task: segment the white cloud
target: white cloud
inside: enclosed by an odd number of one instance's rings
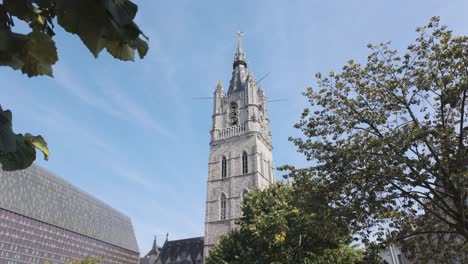
[[[113,175],[119,176],[139,186],[150,190],[156,188],[155,179],[149,180],[139,168],[130,164],[127,157],[120,151],[100,137],[94,134],[88,129],[78,124],[70,117],[59,111],[41,105],[37,107],[35,114],[31,116],[32,120],[42,124],[55,134],[63,135],[67,138],[61,141],[67,140],[77,145],[84,146],[89,150],[85,155],[91,155],[95,158],[99,158],[101,165],[110,170]]]
[[[129,95],[124,93],[116,83],[109,79],[101,78],[99,84],[92,87],[88,87],[78,80],[64,65],[56,68],[56,75],[55,79],[59,86],[64,89],[70,94],[77,97],[79,99],[84,103],[117,118],[122,119],[128,122],[132,122],[141,127],[149,129],[175,142],[175,137],[164,127],[156,120],[151,115],[148,111],[139,104],[131,99]]]

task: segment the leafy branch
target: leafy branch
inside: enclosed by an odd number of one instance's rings
[[[148,43],[139,36],[147,38],[133,21],[137,12],[137,6],[128,0],[16,0],[1,0],[0,5],[0,66],[7,66],[21,71],[29,76],[45,75],[53,76],[52,65],[58,61],[57,49],[53,39],[55,35],[54,28],[56,23],[72,34],[77,34],[85,45],[96,58],[104,48],[115,58],[126,61],[133,61],[135,50],[142,59],[148,51]],[[27,34],[14,33],[15,20],[23,20],[32,31]]]

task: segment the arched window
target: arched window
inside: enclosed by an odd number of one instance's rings
[[[242,172],[243,174],[247,174],[248,172],[248,156],[246,152],[244,151],[242,155]]]
[[[260,152],[260,160],[259,158],[260,165],[259,163],[260,171],[262,176],[265,177],[264,170],[264,163],[263,156]]]
[[[221,220],[225,220],[226,218],[226,210],[227,212],[226,208],[227,204],[226,203],[226,197],[225,193],[222,193],[220,199],[220,218]]]
[[[225,156],[222,157],[221,172],[221,178],[226,178],[227,174],[227,161]]]

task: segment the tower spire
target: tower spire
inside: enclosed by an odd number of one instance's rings
[[[234,58],[232,78],[231,79],[228,92],[228,95],[234,92],[241,91],[245,90],[247,85],[246,80],[248,76],[247,69],[246,71],[247,66],[245,53],[244,53],[242,45],[242,39],[243,33],[241,32],[237,32],[238,40],[238,44],[236,52]]]
[[[237,49],[234,60],[233,68],[234,68],[240,64],[244,65],[246,68],[247,66],[245,53],[243,52],[242,43],[242,37],[244,34],[244,33],[240,31],[237,33],[238,37],[238,44]]]

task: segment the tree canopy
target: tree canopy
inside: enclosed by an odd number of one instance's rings
[[[468,114],[466,102],[468,86],[468,36],[455,36],[446,26],[440,25],[439,18],[434,16],[427,25],[416,29],[419,35],[403,54],[390,48],[390,43],[368,46],[371,52],[364,64],[350,60],[339,73],[331,72],[326,76],[317,73],[317,88],[308,88],[304,94],[311,105],[303,111],[299,122],[294,126],[302,131],[303,137],[290,138],[310,162],[310,167],[300,169],[290,166],[284,167],[297,182],[312,180],[322,181],[327,191],[327,195],[334,206],[350,213],[354,230],[359,231],[364,242],[368,242],[369,238],[403,240],[416,235],[433,234],[454,235],[462,245],[468,240],[468,177],[467,122]],[[428,216],[433,221],[420,221]]]
[[[362,251],[348,247],[352,239],[348,223],[333,208],[328,206],[326,199],[318,188],[314,191],[304,192],[282,183],[277,183],[263,191],[256,189],[246,195],[243,201],[242,211],[243,215],[239,221],[239,229],[230,233],[222,238],[210,251],[209,257],[204,261],[209,264],[231,263],[229,264],[244,263],[354,263],[362,259]],[[312,199],[315,203],[309,203]]]
[[[105,48],[114,57],[123,60],[133,60],[136,49],[142,59],[146,54],[148,49],[148,43],[139,37],[144,34],[133,21],[137,12],[137,6],[128,0],[3,0],[0,3],[0,66],[8,66],[21,71],[29,76],[45,75],[53,76],[52,66],[58,60],[57,49],[53,40],[55,35],[54,28],[56,23],[70,33],[77,34],[86,46],[95,57]],[[14,32],[15,22],[24,21],[30,27],[30,33],[24,34]]]
[[[29,77],[41,75],[53,76],[52,65],[58,61],[57,48],[53,39],[55,35],[54,28],[57,23],[69,33],[77,34],[86,46],[95,57],[105,48],[114,57],[123,61],[134,60],[135,50],[142,59],[148,51],[148,43],[139,36],[146,37],[133,21],[137,12],[137,5],[128,0],[0,0],[0,66],[8,66],[16,70],[20,70]],[[14,134],[12,126],[12,113],[8,110],[4,111],[0,106],[0,162],[3,170],[16,170],[28,168],[36,158],[36,148],[42,151],[46,160],[48,159],[50,154],[45,141],[41,136],[33,136],[28,133],[24,134]],[[15,24],[21,21],[28,25],[30,32],[25,34],[15,32]]]
[[[101,264],[105,258],[103,254],[100,254],[97,258],[93,257],[89,257],[89,256],[83,259],[79,260],[72,260],[66,263],[69,264]],[[52,264],[52,263],[47,261],[43,263],[46,264]]]

